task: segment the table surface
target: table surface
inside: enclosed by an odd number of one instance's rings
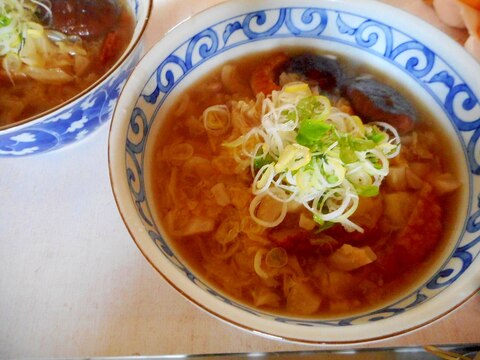
[[[118,213],[109,183],[107,157],[108,125],[81,142],[54,153],[17,159],[0,159],[0,357],[67,357],[261,352],[326,349],[321,347],[293,344],[267,339],[233,327],[198,309],[168,285],[143,257],[133,242]],[[388,340],[364,345],[370,347],[411,346],[419,345],[480,343],[480,295],[476,295],[454,312],[434,323],[411,333]],[[185,18],[219,1],[215,0],[155,0],[154,12],[146,36],[147,50],[166,31]],[[391,4],[423,18],[460,42],[465,40],[466,32],[443,26],[431,8],[421,0],[385,0]]]

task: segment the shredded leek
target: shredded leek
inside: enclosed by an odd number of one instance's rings
[[[0,56],[3,68],[14,84],[13,79],[16,73],[26,75],[38,81],[64,83],[73,80],[73,75],[82,70],[75,59],[83,59],[84,65],[88,62],[86,58],[87,53],[83,47],[81,39],[75,35],[67,35],[48,28],[52,18],[51,4],[49,0],[0,0]]]
[[[37,16],[39,8],[51,16],[51,11],[47,2],[38,0],[2,0],[0,3],[0,56],[4,56],[10,53],[18,54],[22,48],[26,40],[29,36],[38,37],[43,33],[43,27],[38,22]]]
[[[271,96],[263,100],[261,124],[235,140],[223,145],[232,148],[241,147],[244,156],[250,158],[253,175],[252,191],[255,196],[250,207],[250,212],[253,219],[263,226],[272,227],[278,225],[284,218],[279,218],[269,223],[255,217],[255,209],[265,196],[270,196],[284,205],[293,201],[301,204],[312,213],[312,218],[318,225],[320,231],[338,222],[348,231],[364,231],[361,227],[348,219],[357,209],[360,197],[371,197],[379,194],[379,187],[389,170],[389,160],[400,152],[400,138],[395,128],[388,124],[379,122],[364,124],[358,116],[347,114],[334,107],[328,98],[313,92],[307,83],[295,82],[284,86],[282,90],[273,92]],[[281,216],[285,217],[286,211],[282,210]]]

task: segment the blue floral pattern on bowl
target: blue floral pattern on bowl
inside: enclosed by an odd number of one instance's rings
[[[95,131],[103,124],[110,121],[116,101],[127,78],[139,60],[143,49],[139,42],[116,70],[91,91],[73,102],[68,103],[60,109],[52,113],[47,114],[29,122],[0,131],[0,157],[14,157],[44,153],[61,148],[69,144],[79,141]],[[147,11],[147,1],[132,0],[130,5],[133,10],[137,24],[136,26],[141,28],[145,22]]]
[[[427,44],[422,43],[403,31],[369,17],[361,16],[349,12],[326,8],[291,6],[291,7],[274,8],[247,13],[210,25],[186,40],[167,56],[159,60],[159,66],[148,81],[138,99],[130,118],[125,147],[126,176],[135,207],[151,239],[165,256],[196,285],[224,302],[257,316],[283,323],[308,327],[323,326],[348,326],[386,319],[405,312],[434,297],[464,274],[480,253],[480,190],[478,177],[480,173],[480,153],[478,147],[480,132],[480,107],[479,100],[466,79],[462,78],[442,57],[432,51]],[[341,319],[323,320],[276,316],[252,309],[228,299],[192,274],[175,254],[162,236],[153,216],[146,192],[144,174],[146,144],[157,112],[176,86],[182,82],[190,73],[206,62],[234,49],[257,41],[259,49],[263,40],[295,38],[314,39],[330,44],[339,44],[366,52],[398,69],[426,91],[437,104],[445,111],[458,138],[464,149],[465,159],[469,172],[467,182],[469,195],[468,214],[453,253],[436,274],[416,290],[396,303],[366,314]],[[478,198],[478,204],[471,201]]]

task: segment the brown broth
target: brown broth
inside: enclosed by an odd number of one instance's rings
[[[0,66],[0,126],[8,125],[34,116],[53,108],[69,100],[94,83],[105,74],[118,59],[125,50],[132,37],[134,28],[134,20],[132,12],[123,0],[119,0],[120,14],[114,27],[103,37],[92,39],[81,39],[90,62],[87,68],[83,71],[81,76],[74,76],[74,80],[63,84],[47,83],[34,80],[25,76],[18,76],[11,80]]]
[[[251,73],[263,60],[271,57],[273,53],[261,53],[231,61],[237,70],[235,84],[222,82],[222,69],[215,70],[190,87],[169,113],[154,145],[150,176],[154,198],[154,210],[167,232],[169,241],[195,273],[220,291],[243,303],[277,314],[328,318],[361,313],[384,305],[402,297],[430,277],[451,247],[450,240],[455,231],[454,225],[460,217],[457,206],[461,190],[439,197],[426,185],[417,191],[410,190],[419,199],[411,210],[423,215],[417,222],[411,220],[409,227],[394,230],[385,224],[385,215],[364,235],[346,233],[338,226],[324,232],[335,239],[336,243],[311,244],[314,234],[298,230],[298,216],[291,214],[276,228],[245,234],[240,230],[231,240],[228,236],[218,237],[219,227],[231,218],[246,228],[249,202],[253,197],[250,193],[252,179],[249,171],[236,173],[229,172],[234,166],[233,160],[211,160],[221,153],[221,142],[215,141],[204,132],[198,119],[206,107],[235,99],[254,98],[248,84]],[[455,154],[444,150],[451,141],[428,110],[416,103],[421,118],[414,131],[433,140],[428,148],[434,155],[434,160],[427,162],[433,172],[449,172],[459,179],[460,167],[454,159]],[[328,262],[328,256],[343,243],[359,246],[369,245],[379,258],[373,263],[349,272],[332,269]],[[270,269],[271,278],[262,279],[253,271],[255,252],[260,248],[270,249],[281,246],[287,250],[289,262],[286,269]],[[215,230],[191,235],[179,235],[169,227],[169,215],[174,209],[178,210],[176,229],[184,229],[196,218],[207,217],[214,220]],[[306,311],[301,301],[292,306],[287,306],[286,295],[296,291],[319,298],[320,305],[313,311]],[[227,206],[218,206],[212,198],[211,187],[223,182],[231,201]],[[171,149],[180,149],[185,144],[189,144],[197,161],[187,165],[177,151],[173,158]],[[388,194],[399,192],[387,186],[385,180],[381,188],[382,207]],[[347,58],[341,63],[351,65],[350,70],[355,74],[368,67],[358,66]],[[308,50],[284,49],[287,53],[297,54]],[[295,288],[298,283],[307,284],[308,290]],[[400,158],[410,157],[407,145]],[[368,71],[377,77],[386,78],[374,71]],[[393,165],[403,162],[397,159],[392,161]],[[277,241],[279,232],[283,241]]]

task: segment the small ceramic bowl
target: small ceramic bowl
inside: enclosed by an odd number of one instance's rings
[[[69,144],[79,141],[92,133],[102,125],[111,119],[114,106],[127,77],[139,60],[143,52],[142,39],[150,14],[153,4],[153,0],[128,0],[127,3],[131,8],[134,15],[135,25],[133,36],[124,53],[108,72],[93,84],[73,98],[62,104],[37,116],[9,125],[0,127],[0,157],[14,157],[37,154],[59,149]]]
[[[241,328],[280,339],[303,343],[336,344],[367,342],[402,334],[428,324],[455,309],[480,289],[480,174],[480,67],[458,44],[431,26],[408,14],[381,3],[365,0],[352,1],[344,0],[234,0],[213,7],[181,24],[163,38],[141,61],[130,77],[120,97],[112,121],[109,142],[109,161],[111,182],[120,213],[137,246],[152,265],[173,287],[202,309]],[[386,74],[416,97],[437,116],[439,126],[443,126],[452,138],[454,152],[458,161],[464,185],[458,204],[459,211],[458,222],[452,225],[452,236],[436,271],[408,294],[381,308],[354,316],[331,319],[301,318],[274,315],[251,308],[223,295],[204,281],[184,263],[175,251],[152,210],[152,196],[148,178],[150,157],[156,129],[160,129],[166,110],[186,87],[221,64],[244,54],[291,45],[310,47],[355,57]]]

